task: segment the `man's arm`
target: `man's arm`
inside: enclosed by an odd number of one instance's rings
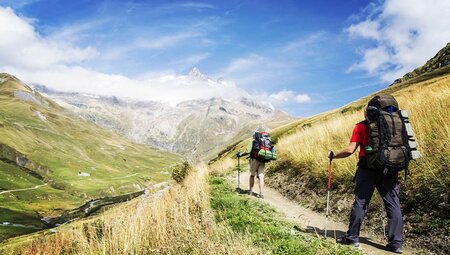
[[[333,158],[344,158],[349,156],[353,154],[356,150],[360,144],[357,142],[350,142],[344,149],[339,152],[335,154],[334,154]]]
[[[247,150],[242,153],[239,153],[239,155],[240,156],[236,155],[238,157],[242,157],[248,155],[249,155],[252,150],[253,146],[253,141],[251,141],[248,145],[246,149]]]
[[[241,153],[239,157],[241,157],[251,154],[248,152],[245,152]]]

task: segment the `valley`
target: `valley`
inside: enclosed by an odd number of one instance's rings
[[[315,238],[307,228],[295,225],[266,204],[245,195],[235,193],[228,180],[236,168],[235,152],[245,150],[249,135],[255,127],[270,130],[279,158],[268,166],[267,183],[296,205],[297,210],[312,209],[311,215],[324,212],[323,201],[328,151],[346,144],[352,127],[361,117],[370,95],[336,109],[303,119],[297,119],[245,98],[234,100],[218,98],[182,102],[173,108],[163,104],[75,93],[56,92],[40,87],[43,95],[9,74],[1,74],[0,93],[0,213],[0,236],[3,241],[0,251],[25,254],[130,253],[136,254],[163,253],[173,254],[206,253],[260,254],[267,252],[294,254],[360,254],[358,250],[336,244],[332,241]],[[440,66],[407,80],[399,82],[377,93],[389,93],[396,97],[403,109],[409,110],[422,158],[410,164],[411,175],[400,181],[404,187],[401,196],[405,220],[406,250],[420,254],[428,251],[443,255],[449,250],[445,242],[448,232],[448,177],[445,173],[448,159],[444,149],[448,141],[449,66]],[[355,157],[334,163],[331,216],[338,222],[344,222],[351,206]],[[364,226],[364,233],[382,241],[379,219],[384,220],[379,197],[375,196]],[[182,174],[172,181],[172,169],[186,159],[196,166],[182,169]],[[376,254],[383,245],[366,242],[362,252]],[[434,246],[427,246],[429,234],[434,236]],[[212,159],[207,167],[201,160]],[[150,141],[155,131],[161,135]],[[175,124],[162,133],[172,120]],[[155,187],[150,193],[143,190],[148,187]],[[249,217],[241,210],[254,212]],[[46,218],[47,227],[41,219]]]
[[[44,97],[10,74],[0,74],[0,222],[28,225],[33,228],[14,227],[5,223],[0,229],[0,239],[34,231],[43,227],[41,217],[54,216],[77,207],[94,198],[121,194],[141,190],[151,185],[169,180],[171,167],[181,160],[180,156],[131,142],[120,136],[74,116],[68,116],[63,108],[51,100]]]

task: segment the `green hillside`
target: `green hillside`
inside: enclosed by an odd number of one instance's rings
[[[176,155],[133,143],[114,133],[67,114],[63,108],[36,92],[13,76],[6,74],[0,74],[0,240],[19,234],[36,231],[32,226],[41,228],[40,217],[58,215],[63,211],[79,206],[87,201],[97,197],[121,194],[142,189],[150,185],[171,179],[168,170],[181,159]],[[28,228],[13,226],[4,222],[28,225]]]
[[[449,197],[450,177],[448,170],[450,163],[450,154],[447,149],[450,142],[450,66],[444,66],[404,82],[396,84],[377,93],[389,93],[396,97],[402,109],[408,109],[422,158],[411,163],[410,168],[411,173],[405,182],[403,175],[401,179],[402,191],[401,195],[402,209],[405,216],[405,240],[407,245],[424,248],[438,253],[449,254],[448,240],[450,225],[450,210]],[[269,185],[278,189],[286,196],[310,208],[323,212],[325,208],[328,155],[330,148],[336,151],[348,145],[353,126],[364,118],[364,108],[373,94],[337,109],[291,123],[270,131],[276,143],[276,148],[280,159],[269,165],[267,181]],[[353,199],[353,181],[357,160],[357,153],[351,157],[334,161],[331,202],[332,217],[347,222]],[[383,217],[379,196],[375,194],[363,227],[381,235],[383,231],[381,221]],[[249,140],[245,140],[233,146],[210,164],[227,165],[236,160],[232,157],[238,150],[243,151]],[[430,244],[430,236],[434,238]]]

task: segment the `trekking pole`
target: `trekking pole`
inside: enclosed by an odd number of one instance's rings
[[[327,199],[326,214],[326,218],[325,233],[325,237],[327,237],[327,229],[329,213],[329,199],[331,187],[331,180],[332,164],[332,160],[334,155],[333,151],[330,151],[329,154],[330,161],[329,164],[328,177],[327,194]]]
[[[240,155],[241,157],[239,150],[236,155],[238,160],[238,176],[237,185],[237,189],[240,189]]]
[[[386,234],[386,225],[385,216],[384,212],[386,211],[385,209],[384,202],[385,201],[381,200],[381,208],[380,206],[381,213],[381,217],[383,228],[383,235],[386,241],[387,239],[388,241],[388,238]]]

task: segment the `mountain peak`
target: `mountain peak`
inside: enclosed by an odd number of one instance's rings
[[[200,80],[206,81],[210,78],[208,76],[204,74],[196,67],[192,68],[188,74],[189,77]]]
[[[14,76],[10,74],[6,73],[0,73],[0,83],[3,83],[10,79],[16,81],[16,82],[20,82],[20,80]]]
[[[13,75],[6,73],[0,73],[0,85],[2,85],[3,89],[7,89],[22,90],[31,92],[32,90],[29,86]]]

